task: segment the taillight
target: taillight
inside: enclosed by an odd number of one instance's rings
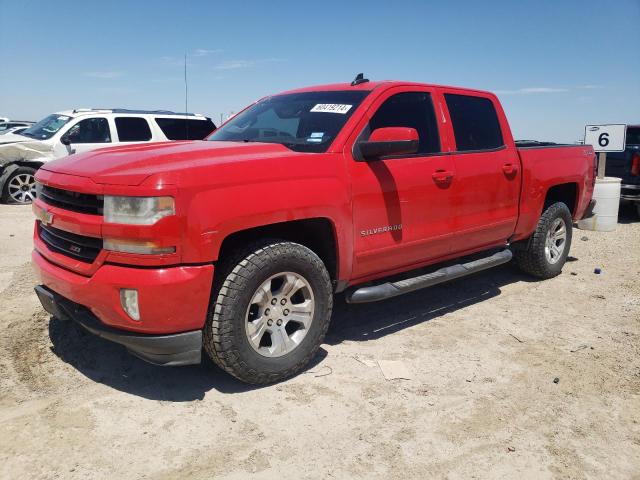
[[[635,153],[632,158],[631,169],[631,175],[636,176],[640,176],[640,153]]]

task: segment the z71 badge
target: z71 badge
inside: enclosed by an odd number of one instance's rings
[[[393,231],[402,230],[402,224],[397,224],[395,225],[390,225],[366,230],[362,230],[360,233],[361,237],[388,232]]]

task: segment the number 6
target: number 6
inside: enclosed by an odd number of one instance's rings
[[[606,133],[602,133],[598,138],[598,142],[601,147],[606,147],[609,143],[609,134],[605,132]]]

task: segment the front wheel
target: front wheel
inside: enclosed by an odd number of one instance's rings
[[[560,201],[547,207],[540,218],[534,234],[528,241],[526,248],[515,249],[514,255],[519,268],[525,272],[542,279],[547,279],[557,276],[561,271],[566,261],[570,249],[572,238],[572,220],[571,213],[566,205]]]
[[[35,169],[27,167],[20,167],[11,173],[4,186],[2,194],[2,200],[7,203],[16,204],[30,204],[36,196],[35,177]]]
[[[333,302],[330,277],[321,259],[310,249],[292,242],[268,241],[240,252],[237,256],[219,270],[221,276],[212,296],[212,303],[204,331],[204,348],[213,361],[220,367],[242,381],[253,384],[264,384],[276,382],[292,376],[304,368],[318,350],[329,325]]]

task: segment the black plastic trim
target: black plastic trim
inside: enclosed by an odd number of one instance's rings
[[[166,335],[155,335],[143,334],[115,329],[104,324],[92,313],[85,307],[69,300],[43,285],[35,286],[35,291],[44,309],[52,315],[62,320],[70,320],[75,322],[91,333],[95,335],[124,346],[133,355],[152,364],[166,366],[180,366],[201,363],[202,337],[202,331],[198,330]]]
[[[41,221],[37,221],[37,225],[38,233],[40,238],[50,250],[57,252],[69,257],[88,263],[93,263],[102,249],[103,245],[102,239],[74,234],[49,226],[43,225]]]
[[[415,277],[393,282],[389,282],[378,285],[359,288],[346,295],[346,299],[347,303],[365,303],[378,301],[390,298],[424,288],[429,287],[474,273],[509,262],[512,258],[512,253],[508,248],[492,255],[462,264],[458,264],[444,267],[436,271]]]
[[[86,214],[97,215],[101,215],[103,211],[103,200],[99,195],[87,194],[60,189],[43,184],[36,184],[36,194],[41,200],[50,205],[68,210]]]

